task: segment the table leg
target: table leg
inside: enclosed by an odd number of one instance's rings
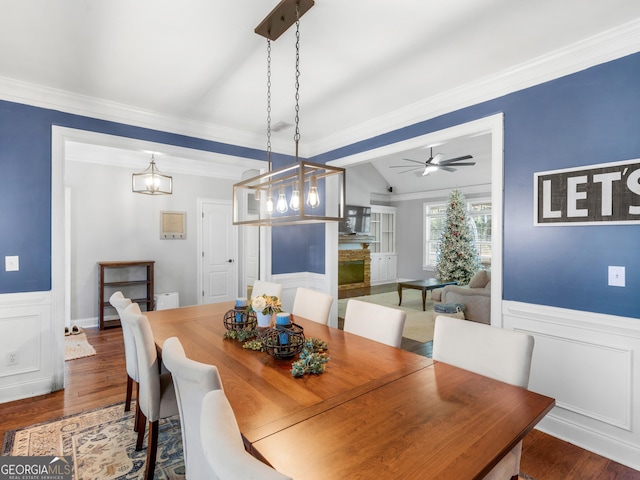
[[[398,284],[397,289],[398,289],[399,303],[398,305],[400,306],[402,301],[402,288],[400,284]]]
[[[427,310],[426,309],[426,295],[427,289],[425,288],[423,289],[422,290],[422,297],[423,311]]]

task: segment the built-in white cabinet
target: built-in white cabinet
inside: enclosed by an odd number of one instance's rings
[[[371,205],[370,234],[375,239],[370,243],[371,259],[371,284],[392,282],[397,280],[397,265],[396,242],[395,225],[396,211],[396,207],[379,206]]]
[[[371,254],[370,273],[370,280],[371,284],[393,282],[397,281],[397,254]]]
[[[370,234],[374,239],[369,246],[372,253],[396,253],[395,230],[395,225],[396,207],[391,207],[371,205]]]

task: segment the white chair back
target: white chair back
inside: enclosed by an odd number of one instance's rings
[[[517,386],[528,387],[534,340],[532,336],[524,333],[446,316],[438,316],[435,320],[433,347],[433,359]]]
[[[290,478],[263,463],[245,451],[243,441],[231,406],[222,390],[212,390],[203,397],[201,416],[201,433],[202,445],[210,470],[208,475],[201,478],[224,480],[253,479],[268,480],[286,480]]]
[[[295,316],[300,316],[325,325],[328,323],[330,310],[333,302],[333,297],[325,293],[301,287],[297,287],[296,293],[291,314]]]
[[[344,331],[358,335],[399,348],[402,341],[402,334],[406,318],[406,312],[402,310],[353,299],[350,299],[347,304],[344,321]]]
[[[132,303],[123,311],[124,321],[128,322],[134,336],[138,361],[139,381],[139,396],[138,400],[141,411],[150,423],[178,413],[174,390],[170,375],[160,375],[159,361],[153,335],[147,317],[142,314],[137,303]]]
[[[180,414],[186,476],[188,480],[208,478],[209,467],[202,448],[200,421],[203,396],[210,391],[222,389],[222,384],[217,367],[192,360],[186,357],[183,347],[178,338],[172,336],[164,342],[162,350],[162,360],[167,369],[171,372]]]
[[[269,296],[275,296],[281,298],[283,288],[281,284],[259,280],[255,280],[252,291],[251,296],[254,297],[265,294]]]
[[[133,334],[128,323],[123,320],[123,312],[125,308],[131,304],[131,300],[125,297],[120,291],[117,291],[112,294],[109,300],[110,304],[115,308],[120,318],[124,342],[125,352],[125,360],[127,373],[132,380],[139,382],[138,377],[137,356]]]

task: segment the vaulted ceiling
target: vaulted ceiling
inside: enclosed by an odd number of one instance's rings
[[[39,100],[72,98],[74,107],[108,111],[125,105],[132,117],[141,112],[171,120],[171,125],[196,125],[215,139],[264,149],[266,122],[266,40],[253,30],[276,5],[277,0],[117,0],[0,0],[0,98],[19,100],[23,92],[34,86]],[[636,0],[539,0],[524,2],[509,0],[461,0],[446,2],[431,0],[319,0],[300,20],[300,106],[301,154],[310,156],[420,119],[421,112],[447,92],[490,79],[555,52],[640,19],[640,3]],[[272,44],[272,123],[286,126],[273,134],[273,149],[290,153],[292,149],[294,110],[295,29],[290,29]],[[416,158],[425,157],[426,152],[411,152]]]

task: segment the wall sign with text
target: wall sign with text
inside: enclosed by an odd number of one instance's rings
[[[627,224],[640,223],[640,159],[594,165],[591,166],[534,173],[534,225],[595,225],[604,223],[611,224]]]

